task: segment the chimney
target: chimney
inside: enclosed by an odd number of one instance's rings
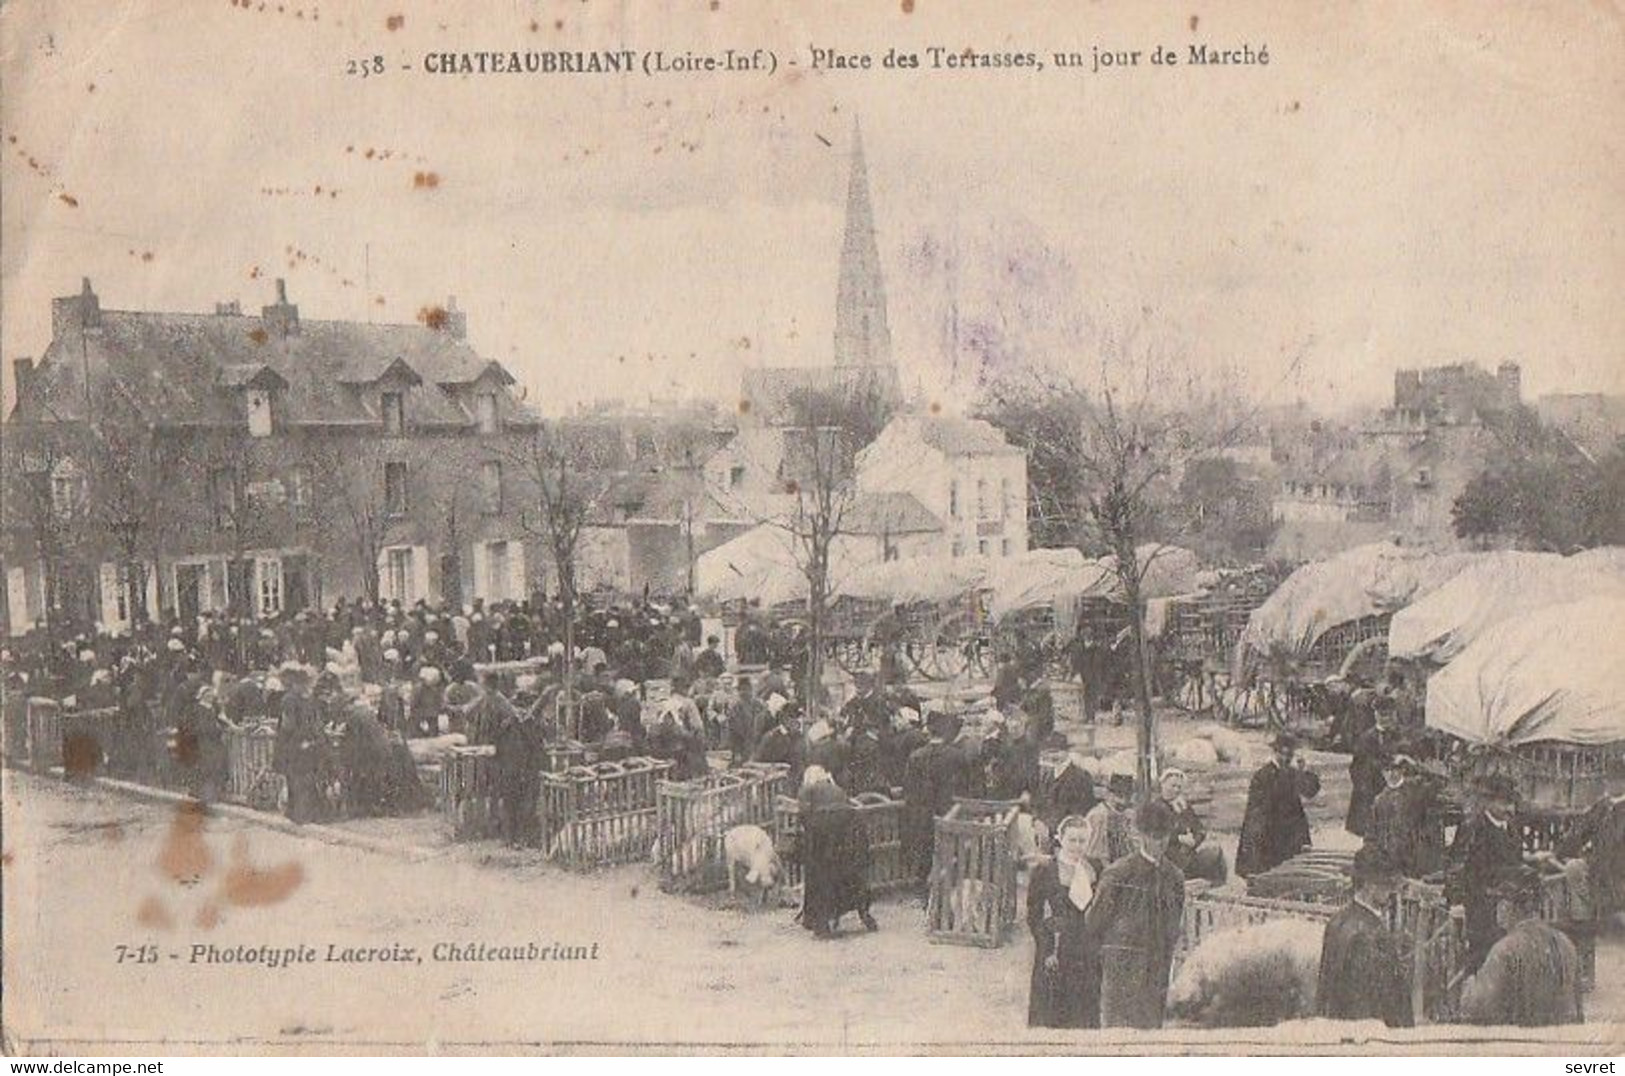
[[[1501,363],[1497,370],[1497,382],[1499,389],[1499,403],[1502,408],[1509,409],[1517,407],[1521,402],[1521,369],[1518,363],[1507,361]]]
[[[277,300],[274,304],[262,307],[262,317],[268,329],[280,336],[296,335],[299,331],[298,306],[288,303],[285,280],[277,277],[275,284]]]
[[[448,297],[445,309],[445,318],[443,328],[452,337],[460,340],[466,338],[466,313],[459,309],[455,295]]]
[[[1413,370],[1396,370],[1394,377],[1394,408],[1402,410],[1413,410],[1421,407],[1422,378],[1419,371]]]
[[[32,375],[34,371],[33,360],[29,357],[20,357],[13,360],[14,374],[14,398],[18,401],[23,400],[29,388]]]
[[[53,338],[63,339],[84,328],[99,325],[99,300],[92,288],[90,280],[82,277],[82,289],[78,295],[52,299],[52,324]]]

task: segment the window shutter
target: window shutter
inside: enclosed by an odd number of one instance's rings
[[[404,600],[405,596],[393,592],[391,578],[389,570],[389,549],[385,547],[380,549],[377,555],[375,567],[379,584],[379,596],[381,600],[399,599]]]
[[[207,608],[211,611],[222,611],[228,608],[227,593],[227,569],[224,561],[211,561],[206,564],[207,588]]]
[[[412,546],[413,593],[410,597],[414,602],[420,599],[428,600],[430,595],[429,576],[429,563],[428,550],[426,546]]]
[[[116,565],[109,563],[103,563],[99,566],[101,629],[106,632],[115,633],[127,627],[124,621],[119,615],[118,605],[119,583],[119,571]]]
[[[34,620],[30,614],[29,587],[28,571],[24,568],[16,567],[7,570],[7,597],[8,613],[11,633],[19,635],[33,628]]]
[[[523,541],[512,540],[508,543],[509,555],[509,568],[510,578],[508,587],[509,599],[516,601],[523,601],[527,595],[526,587],[525,550]]]
[[[473,574],[473,595],[478,598],[489,601],[493,597],[487,593],[488,585],[488,550],[485,542],[474,542],[472,548]]]

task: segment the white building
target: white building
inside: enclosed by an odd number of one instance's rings
[[[1008,443],[996,428],[982,420],[905,414],[892,420],[875,440],[857,455],[857,484],[864,493],[909,493],[944,524],[934,551],[938,555],[1008,557],[1028,551],[1026,458],[1024,451]]]

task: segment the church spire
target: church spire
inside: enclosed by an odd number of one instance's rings
[[[836,365],[889,365],[891,361],[891,344],[884,289],[878,253],[860,128],[854,119],[853,149],[838,286],[834,354]]]

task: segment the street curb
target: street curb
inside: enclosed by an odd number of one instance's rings
[[[385,840],[321,824],[296,824],[282,817],[236,804],[215,802],[205,805],[206,812],[297,837],[310,838],[330,845],[351,847],[411,862],[420,862],[445,855],[450,849],[436,849]],[[94,785],[115,793],[155,803],[177,805],[199,803],[192,796],[106,776],[95,776],[90,779]],[[63,771],[54,767],[49,773],[59,777]]]

